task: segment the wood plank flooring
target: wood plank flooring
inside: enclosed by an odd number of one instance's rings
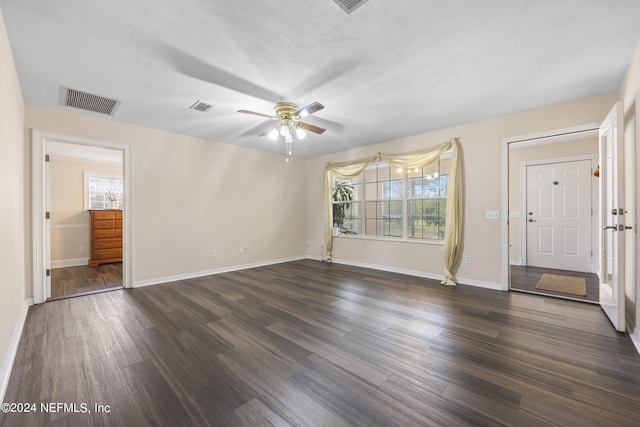
[[[306,260],[131,290],[121,290],[31,306],[4,401],[37,403],[36,412],[0,414],[0,426],[253,426],[276,425],[323,426],[496,426],[547,426],[640,425],[640,358],[628,336],[615,332],[598,306],[519,293],[500,292],[465,286],[446,288],[431,280],[353,267]],[[90,412],[41,411],[40,403],[87,404]],[[109,405],[109,413],[95,412],[94,404]]]
[[[79,266],[59,268],[52,269],[51,276],[51,299],[70,297],[98,291],[108,290],[123,287],[123,270],[122,263],[111,263],[109,264],[102,264],[95,267],[83,266]]]
[[[535,293],[542,295],[554,296],[560,298],[564,298],[576,300],[582,300],[590,302],[599,302],[599,280],[596,274],[536,267],[510,266],[510,281],[511,289]],[[540,290],[535,288],[544,273],[548,273],[553,274],[584,278],[586,285],[586,296],[581,296],[546,290]]]

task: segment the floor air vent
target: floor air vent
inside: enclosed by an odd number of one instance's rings
[[[355,10],[361,6],[369,0],[333,0],[340,8],[348,14],[352,13]]]
[[[208,110],[212,108],[212,105],[198,100],[188,108],[203,112],[207,112]]]
[[[113,116],[121,101],[114,99],[100,96],[65,87],[61,87],[60,95],[61,99],[60,100],[62,105],[79,109]]]

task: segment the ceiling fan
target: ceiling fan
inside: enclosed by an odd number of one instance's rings
[[[326,129],[307,123],[301,121],[301,119],[324,108],[324,106],[318,102],[314,102],[300,109],[296,104],[289,102],[280,102],[275,105],[275,116],[246,110],[238,110],[239,113],[249,114],[267,118],[273,120],[278,120],[278,123],[270,130],[262,133],[258,136],[268,135],[273,140],[277,140],[280,135],[284,137],[288,154],[291,155],[291,145],[294,140],[294,135],[299,140],[305,138],[306,134],[305,130],[313,132],[317,134],[322,134]]]

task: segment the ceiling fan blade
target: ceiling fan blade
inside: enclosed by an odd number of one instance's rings
[[[323,105],[318,102],[314,102],[310,104],[297,111],[295,114],[300,117],[305,117],[315,112],[325,108]]]
[[[321,128],[317,126],[302,122],[298,122],[299,127],[304,129],[318,134],[322,134],[327,129]]]
[[[264,117],[275,120],[280,120],[280,118],[279,117],[265,114],[251,111],[247,110],[238,110],[239,113],[241,113],[259,116],[262,117]]]

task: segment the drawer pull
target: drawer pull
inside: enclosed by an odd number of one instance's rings
[[[97,254],[99,258],[104,256],[104,254],[103,253],[99,253]]]
[[[104,244],[105,243],[101,242],[99,243],[98,244],[99,248],[100,247],[104,246]]]
[[[108,225],[105,223],[103,223],[102,226],[105,227]]]

